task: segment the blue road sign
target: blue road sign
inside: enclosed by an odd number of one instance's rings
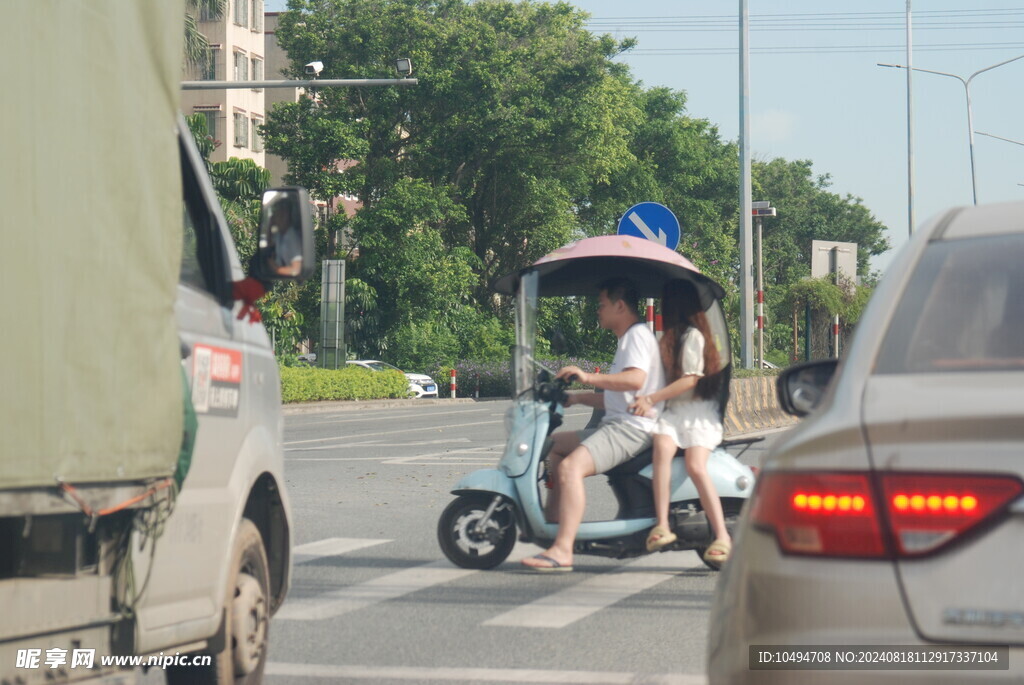
[[[679,244],[681,233],[680,225],[674,214],[666,206],[653,202],[644,202],[635,205],[627,210],[619,221],[617,234],[634,236],[650,240],[674,250]]]

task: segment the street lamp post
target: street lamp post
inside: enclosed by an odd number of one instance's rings
[[[878,63],[878,66],[894,68],[907,69],[954,78],[961,82],[965,88],[967,109],[972,186],[974,204],[978,205],[975,163],[973,118],[970,91],[970,85],[974,78],[980,74],[1023,58],[1023,55],[1015,57],[979,70],[975,72],[965,79],[959,75],[943,72],[896,64]]]

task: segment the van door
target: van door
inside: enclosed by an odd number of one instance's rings
[[[183,183],[183,255],[176,308],[184,371],[190,382],[192,399],[199,423],[190,469],[162,536],[157,539],[147,588],[138,609],[138,653],[208,638],[217,631],[221,620],[226,563],[236,511],[240,506],[230,481],[245,433],[241,418],[243,373],[242,324],[232,316],[231,283],[237,264],[233,246],[226,244],[216,197],[194,149],[183,138],[181,148]],[[140,566],[149,566],[149,559],[137,559],[135,577],[141,577]]]

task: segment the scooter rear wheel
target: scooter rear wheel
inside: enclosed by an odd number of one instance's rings
[[[506,501],[502,502],[482,529],[477,529],[477,523],[482,520],[495,495],[481,492],[459,496],[446,507],[439,519],[437,533],[440,546],[446,557],[459,567],[473,569],[490,569],[500,564],[509,556],[516,542],[516,525],[511,505]]]

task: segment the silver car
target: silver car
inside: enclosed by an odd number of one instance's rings
[[[785,370],[778,381],[780,403],[791,413],[809,416],[779,440],[764,461],[754,497],[742,517],[732,555],[719,580],[710,619],[709,676],[711,684],[778,683],[907,683],[1024,682],[1024,283],[1024,203],[953,209],[926,224],[901,251],[873,296],[844,359],[813,362]]]

